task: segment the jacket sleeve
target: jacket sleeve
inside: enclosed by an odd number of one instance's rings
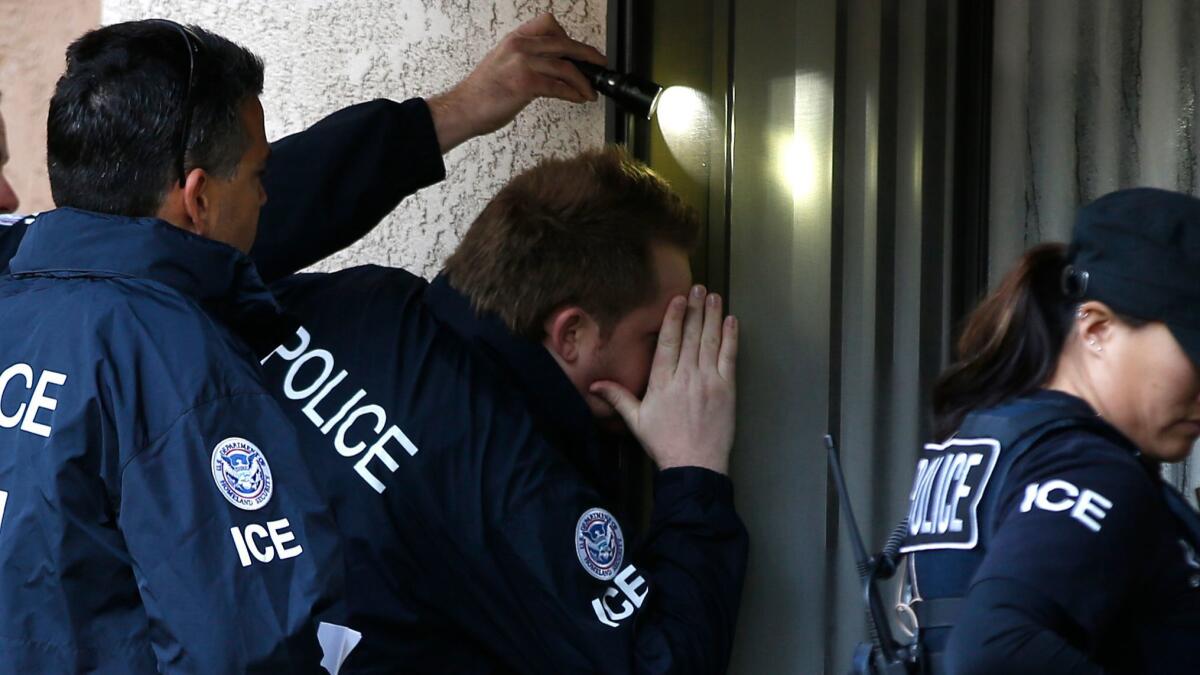
[[[199,405],[182,415],[164,434],[126,461],[122,471],[118,517],[151,626],[151,635],[161,672],[220,673],[247,672],[318,672],[321,655],[317,639],[317,619],[341,616],[331,598],[340,597],[343,569],[335,529],[301,460],[294,433],[273,400],[264,394],[233,395]]]
[[[274,142],[263,183],[269,198],[260,215],[258,235],[251,252],[263,280],[270,282],[306,267],[354,243],[372,229],[406,197],[445,178],[445,171],[429,108],[423,99],[416,98],[400,103],[384,99],[358,104],[331,114],[308,129]]]
[[[441,529],[454,539],[450,544],[458,581],[447,604],[460,625],[471,626],[475,637],[504,658],[516,671],[534,673],[721,673],[727,669],[747,558],[748,536],[733,506],[732,485],[727,477],[699,468],[670,469],[656,474],[652,523],[641,543],[633,541],[596,491],[513,411],[499,411],[473,419],[464,426],[486,433],[475,435],[474,463],[459,460],[448,479],[429,476],[441,501],[429,511],[448,519]],[[463,489],[469,476],[482,477],[478,494]],[[486,410],[476,388],[474,414]]]
[[[1157,494],[1145,471],[1120,448],[1109,451],[1079,444],[1065,444],[1036,453],[1013,467],[996,510],[994,534],[967,597],[964,617],[951,633],[951,643],[961,664],[978,657],[969,646],[979,647],[980,637],[988,638],[987,652],[999,660],[1021,660],[1023,672],[1049,672],[1054,664],[1069,661],[1067,648],[1092,660],[1104,647],[1103,640],[1131,598],[1147,581],[1152,571],[1142,551],[1151,550],[1153,528],[1146,525],[1156,519]],[[1015,639],[995,639],[993,621],[1016,621],[1015,631],[1034,641],[1031,645]],[[985,607],[997,605],[996,581],[1005,582],[998,587],[1021,589],[999,604],[1004,610],[997,616]],[[1085,664],[1075,664],[1076,669],[1086,670]]]
[[[1003,675],[1014,672],[1083,675],[1102,675],[1103,670],[1082,651],[1068,642],[1066,635],[1074,633],[1071,622],[1055,604],[1019,583],[999,577],[976,584],[969,593],[959,625],[953,630],[947,648],[946,671],[966,675]]]

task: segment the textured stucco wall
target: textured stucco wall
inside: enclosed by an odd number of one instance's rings
[[[607,3],[603,0],[513,0],[493,3],[464,0],[295,0],[287,3],[257,0],[103,0],[103,23],[158,16],[204,26],[249,47],[267,61],[267,76],[263,99],[268,137],[275,138],[301,129],[346,104],[378,97],[401,99],[438,93],[460,80],[504,34],[543,11],[552,11],[572,36],[603,49]],[[522,113],[512,125],[498,133],[462,145],[447,156],[448,180],[405,201],[384,225],[354,247],[320,265],[319,269],[337,269],[351,264],[372,263],[396,265],[427,276],[434,274],[488,198],[512,175],[544,156],[569,153],[603,142],[603,104],[576,106],[556,101],[539,101]]]
[[[5,119],[11,160],[4,171],[21,199],[21,212],[45,211],[53,206],[45,166],[45,129],[48,104],[54,85],[63,69],[65,50],[68,42],[99,23],[101,0],[0,0],[0,93],[0,111]]]

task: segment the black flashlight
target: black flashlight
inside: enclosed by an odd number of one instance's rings
[[[591,63],[568,58],[588,79],[595,90],[611,98],[620,106],[647,119],[652,119],[664,88],[653,82],[632,74],[610,70]]]

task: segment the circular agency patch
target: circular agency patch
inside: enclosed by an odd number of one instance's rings
[[[579,561],[586,571],[595,578],[605,581],[614,578],[622,565],[624,550],[623,534],[617,521],[612,514],[601,508],[591,508],[579,518],[576,528],[576,550]]]
[[[269,465],[259,449],[250,441],[236,437],[231,437],[222,441],[214,448],[211,461],[213,478],[219,490],[230,503],[244,510],[257,510],[269,503],[273,490],[273,481]]]

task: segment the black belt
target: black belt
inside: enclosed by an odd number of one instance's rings
[[[945,629],[952,628],[957,622],[962,610],[964,599],[960,597],[941,598],[927,599],[911,603],[910,607],[917,619],[918,630]],[[944,663],[945,654],[942,650],[934,651],[926,648],[924,652],[925,672],[931,675],[940,675],[947,672]]]
[[[961,612],[964,599],[960,597],[941,598],[927,599],[911,603],[910,606],[917,619],[919,629],[951,628],[955,625]]]

